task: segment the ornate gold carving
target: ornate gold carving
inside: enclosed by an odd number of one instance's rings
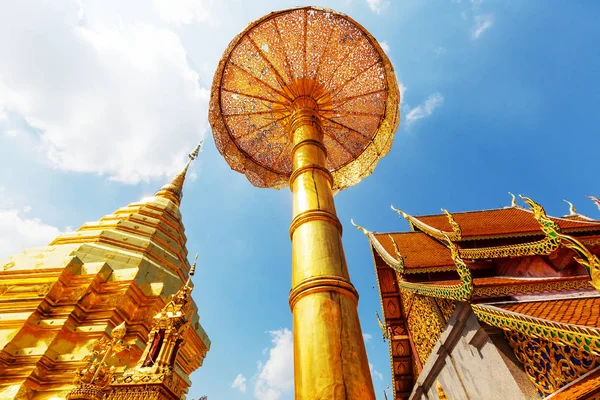
[[[109,367],[106,361],[109,356],[122,351],[128,349],[128,345],[124,343],[123,339],[126,333],[125,321],[112,330],[110,340],[103,337],[94,343],[94,347],[92,352],[83,359],[88,362],[85,366],[77,370],[74,382],[77,386],[71,391],[67,397],[68,400],[83,399],[91,398],[86,396],[90,396],[94,399],[96,398],[101,399],[103,395],[98,397],[102,393],[102,389],[106,387],[111,381],[115,369],[114,365]]]
[[[445,393],[442,386],[439,381],[436,380],[436,389],[438,396],[439,400],[448,400],[448,398]]]
[[[185,284],[171,299],[158,314],[154,316],[153,327],[149,335],[146,347],[138,363],[134,369],[125,371],[123,375],[114,379],[111,385],[111,392],[108,399],[130,399],[134,393],[145,398],[152,398],[157,393],[162,393],[166,387],[176,396],[156,397],[158,399],[174,398],[179,399],[183,395],[188,384],[182,380],[174,372],[176,362],[180,348],[184,345],[183,334],[189,327],[191,308],[191,278],[195,273],[198,254],[190,269],[189,276]],[[138,389],[134,386],[144,386]]]
[[[462,240],[462,232],[460,226],[456,222],[453,217],[447,210],[442,208],[441,210],[445,213],[448,219],[450,225],[454,233],[456,238],[455,240],[459,240],[458,241]]]
[[[564,346],[568,346],[588,352],[596,356],[600,356],[600,329],[576,325],[561,323],[543,319],[532,317],[509,311],[491,305],[473,304],[471,306],[473,311],[480,321],[507,331],[515,331],[520,332],[528,336],[544,339]]]
[[[590,277],[592,285],[600,292],[600,259],[588,249],[578,240],[571,236],[558,233],[558,236],[565,246],[575,251],[580,256],[575,258],[577,262],[585,267]]]
[[[536,387],[540,395],[544,397],[553,393],[565,385],[569,383],[600,365],[600,358],[580,349],[565,345],[560,345],[553,341],[526,335],[518,331],[505,331],[505,335],[517,358],[523,365],[527,374]]]
[[[252,184],[259,187],[281,188],[286,186],[293,167],[290,155],[292,145],[286,132],[292,115],[299,107],[317,110],[319,123],[323,125],[323,133],[331,139],[324,140],[329,156],[329,168],[334,178],[333,190],[341,190],[358,182],[373,171],[379,159],[389,152],[395,131],[399,123],[399,103],[400,95],[392,65],[374,38],[362,27],[350,18],[333,11],[314,6],[274,12],[252,23],[230,43],[220,62],[212,84],[209,118],[217,148],[235,170],[245,174]],[[350,79],[340,77],[354,70]],[[372,121],[370,124],[357,124],[358,120]],[[236,132],[245,132],[243,140]],[[266,140],[264,132],[270,132]]]
[[[547,216],[543,207],[529,198],[520,196],[529,206],[533,212],[535,218],[541,226],[541,230],[545,234],[545,238],[538,241],[520,244],[482,248],[461,249],[460,254],[463,258],[475,260],[476,259],[497,258],[526,256],[537,255],[547,255],[557,250],[560,245],[560,238],[557,236],[560,229],[558,225]]]
[[[448,236],[444,236],[450,249],[452,258],[456,266],[460,279],[460,283],[453,285],[444,285],[407,282],[403,280],[399,281],[399,285],[402,289],[414,292],[418,294],[461,301],[465,301],[471,298],[473,290],[473,282],[470,270],[459,255],[458,249]]]
[[[435,298],[436,302],[444,318],[446,323],[449,321],[457,305],[457,302],[455,301],[443,298]]]
[[[566,291],[592,288],[593,287],[588,279],[579,279],[577,280],[563,280],[552,282],[543,282],[523,284],[499,285],[484,287],[479,287],[475,286],[473,296],[476,297],[492,297],[529,293],[541,293],[557,291]]]
[[[422,364],[426,362],[438,340],[446,324],[435,303],[434,299],[427,296],[415,295],[412,304],[407,320],[408,329],[410,330],[413,342]]]

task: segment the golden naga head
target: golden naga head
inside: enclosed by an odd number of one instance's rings
[[[527,203],[533,213],[536,220],[543,219],[547,219],[547,217],[544,207],[539,204],[535,202],[530,198],[520,195],[518,196],[526,203]]]

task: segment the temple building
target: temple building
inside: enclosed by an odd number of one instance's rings
[[[0,262],[0,398],[33,399],[87,399],[105,395],[112,399],[176,399],[183,398],[191,384],[188,375],[201,366],[210,346],[210,340],[200,324],[196,305],[190,297],[192,267],[187,259],[186,238],[180,210],[184,180],[190,163],[198,154],[197,146],[183,170],[153,196],[131,204],[103,217],[98,221],[86,223],[74,232],[62,234],[45,247],[29,249]],[[148,392],[140,391],[139,386],[143,383]]]
[[[443,214],[415,217],[396,209],[409,223],[409,232],[373,233],[357,225],[367,236],[372,250],[383,313],[379,323],[389,347],[394,399],[536,399],[567,400],[600,399],[600,221],[578,214],[572,205],[568,216],[548,217],[543,207],[529,198],[523,197],[527,207],[518,205],[514,196],[511,206],[498,209],[453,213],[443,210]]]

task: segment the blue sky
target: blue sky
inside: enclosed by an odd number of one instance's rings
[[[290,284],[290,246],[288,228],[291,215],[291,192],[253,188],[242,175],[232,172],[215,148],[207,122],[208,93],[217,62],[229,41],[250,22],[270,11],[309,3],[285,1],[202,0],[110,1],[61,1],[36,3],[14,2],[0,4],[0,259],[29,247],[45,244],[61,231],[69,230],[156,191],[184,164],[186,155],[203,136],[207,141],[186,185],[182,209],[190,254],[199,253],[194,295],[202,323],[213,343],[203,367],[192,376],[191,400],[207,394],[210,399],[293,399],[291,352],[291,316],[287,301]],[[401,124],[390,154],[380,162],[373,175],[336,196],[351,277],[360,294],[359,311],[378,399],[390,381],[388,354],[375,318],[379,303],[370,251],[366,238],[349,224],[350,217],[370,230],[383,231],[407,230],[407,224],[388,208],[391,203],[411,214],[437,213],[442,206],[452,212],[500,207],[511,204],[507,191],[524,194],[543,204],[551,215],[565,215],[569,209],[562,199],[573,201],[579,212],[600,219],[600,212],[584,195],[600,195],[597,166],[600,93],[598,79],[600,31],[596,19],[600,6],[592,1],[546,3],[542,1],[432,1],[340,0],[318,4],[346,13],[365,26],[387,49],[403,91]]]

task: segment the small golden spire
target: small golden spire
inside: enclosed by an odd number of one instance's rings
[[[575,208],[573,204],[567,200],[562,200],[565,202],[569,205],[569,215],[571,216],[578,215]]]
[[[514,208],[518,207],[517,202],[516,196],[513,193],[509,192],[507,192],[511,195],[512,199],[511,202],[511,206],[509,207],[516,207]]]
[[[600,209],[600,199],[599,199],[596,197],[591,195],[587,195],[587,197],[591,199],[596,204],[599,209]]]
[[[191,285],[190,287],[192,275],[193,276],[195,274],[197,261],[198,257],[198,253],[196,253],[194,261],[190,269],[187,281],[182,289],[191,291]]]
[[[203,141],[201,141],[196,147],[188,156],[189,158],[186,164],[180,173],[175,176],[172,181],[163,186],[154,196],[163,197],[173,201],[178,207],[181,203],[183,191],[183,186],[188,169],[192,161],[196,159],[198,155],[202,145]]]
[[[196,266],[198,257],[198,253],[196,253],[194,261],[190,270],[189,275],[192,276],[195,274]]]

